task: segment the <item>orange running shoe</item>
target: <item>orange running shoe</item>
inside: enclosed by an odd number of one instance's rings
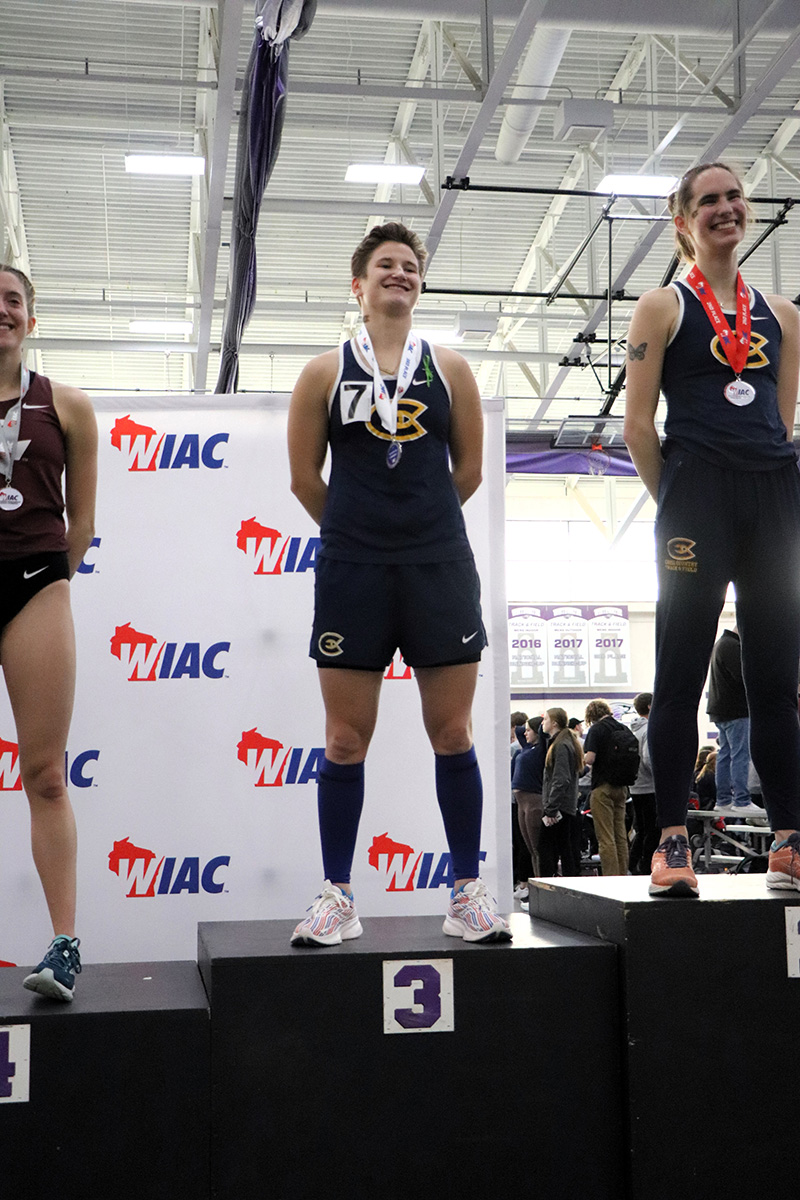
[[[657,896],[698,897],[699,891],[696,876],[692,868],[690,846],[685,836],[678,834],[669,837],[659,845],[652,858],[649,894]]]
[[[766,884],[768,889],[795,889],[800,891],[800,832],[792,832],[786,840],[778,844],[773,843],[770,849]]]

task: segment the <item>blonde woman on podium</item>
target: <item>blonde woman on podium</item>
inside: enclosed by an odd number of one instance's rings
[[[716,162],[694,167],[684,175],[669,201],[680,255],[691,268],[682,280],[645,294],[637,304],[629,331],[625,438],[638,473],[657,503],[656,541],[659,594],[656,617],[656,671],[648,737],[662,841],[653,857],[650,893],[661,896],[698,895],[686,830],[686,811],[697,747],[697,711],[729,582],[735,583],[737,619],[741,637],[744,679],[751,715],[750,754],[762,780],[764,800],[774,834],[766,880],[767,888],[800,889],[800,730],[797,707],[797,675],[800,656],[800,477],[793,437],[800,359],[800,318],[794,305],[780,296],[763,294],[742,279],[737,256],[750,215],[741,180],[727,164]],[[654,420],[660,392],[667,402],[663,447]]]

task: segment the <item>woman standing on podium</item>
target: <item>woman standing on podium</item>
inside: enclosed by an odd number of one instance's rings
[[[326,718],[326,754],[318,776],[318,811],[325,881],[321,892],[291,937],[294,945],[331,945],[362,934],[349,882],[364,794],[364,761],[376,722],[383,675],[397,648],[416,673],[425,728],[434,752],[436,791],[449,845],[454,883],[443,932],[474,942],[508,940],[510,932],[478,874],[483,789],[471,733],[471,709],[485,636],[479,601],[479,583],[460,507],[482,482],[482,413],[477,385],[465,359],[449,349],[431,346],[412,331],[412,315],[419,298],[426,254],[418,236],[397,222],[373,228],[352,255],[352,288],[361,308],[363,327],[349,342],[312,360],[301,373],[292,397],[289,414],[289,452],[293,492],[321,528],[322,547],[316,565],[315,614],[310,653],[317,662]],[[326,485],[321,473],[330,444],[331,480]]]
[[[692,267],[683,280],[645,294],[637,304],[629,331],[625,439],[638,473],[657,503],[656,542],[659,595],[656,616],[656,671],[648,737],[662,840],[653,858],[650,891],[653,895],[698,895],[686,833],[686,809],[698,739],[697,712],[728,584],[734,582],[746,690],[751,716],[751,756],[763,783],[764,800],[774,833],[766,887],[800,890],[800,754],[797,693],[800,646],[800,475],[792,442],[800,363],[800,319],[792,303],[776,295],[766,296],[743,282],[736,260],[749,218],[741,180],[724,163],[709,163],[688,170],[669,200],[680,254]],[[663,448],[654,421],[660,391],[667,401]]]
[[[80,971],[79,941],[75,936],[76,882],[76,825],[65,781],[65,751],[72,711],[75,676],[75,649],[69,583],[93,538],[96,481],[97,429],[91,402],[83,392],[28,371],[23,359],[23,340],[34,329],[34,290],[26,275],[12,266],[0,265],[0,577],[3,581],[0,609],[0,659],[17,732],[21,780],[30,805],[33,856],[43,887],[55,937],[42,961],[24,981],[25,988],[61,1000],[72,1001],[75,975]]]

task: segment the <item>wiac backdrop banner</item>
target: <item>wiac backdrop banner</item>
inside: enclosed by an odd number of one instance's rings
[[[71,586],[78,646],[78,684],[66,768],[79,831],[79,924],[84,962],[194,958],[198,920],[285,919],[288,935],[320,887],[322,872],[316,821],[316,776],[324,745],[324,718],[314,664],[308,656],[318,530],[290,492],[286,448],[287,396],[253,395],[240,397],[113,397],[94,401],[101,432],[97,536]],[[449,886],[449,860],[434,789],[434,758],[422,726],[416,682],[399,658],[386,674],[377,731],[367,760],[365,806],[352,878],[361,916],[443,913]],[[502,401],[487,400],[485,481],[464,510],[482,581],[484,613],[490,644],[481,666],[474,717],[475,738],[484,778],[483,875],[505,909],[510,905],[507,628],[504,577],[504,427]],[[26,965],[38,958],[50,935],[46,906],[30,855],[28,809],[20,784],[15,730],[4,688],[0,694],[0,960]]]

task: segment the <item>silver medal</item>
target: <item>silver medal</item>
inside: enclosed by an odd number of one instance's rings
[[[756,394],[755,388],[750,384],[738,378],[726,385],[724,391],[725,399],[736,406],[746,406],[754,401]]]

